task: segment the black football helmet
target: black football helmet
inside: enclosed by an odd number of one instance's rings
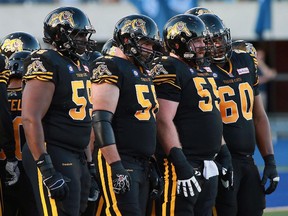
[[[241,40],[237,40],[232,42],[232,50],[237,51],[235,52],[243,51],[252,55],[257,56],[257,52],[255,46],[254,48],[253,44],[248,42],[249,41]]]
[[[2,38],[1,41],[0,47],[1,51],[1,53],[5,55],[9,58],[13,53],[21,51],[34,51],[40,49],[40,45],[37,39],[33,36],[27,33],[23,32],[16,32],[9,34]]]
[[[211,42],[209,45],[209,52],[208,52],[211,57],[211,62],[214,63],[223,63],[227,61],[227,60],[231,55],[232,45],[232,41],[230,31],[230,29],[225,26],[223,22],[217,15],[213,14],[203,14],[198,16],[205,24],[208,29],[210,33],[211,38]]]
[[[190,9],[185,12],[185,14],[189,14],[197,16],[204,14],[213,14],[215,13],[210,10],[206,8],[202,7],[194,7]]]
[[[97,33],[91,24],[89,19],[82,11],[77,8],[73,7],[61,7],[54,10],[47,15],[44,21],[44,34],[43,41],[56,47],[60,51],[71,53],[76,53],[81,55],[87,51],[94,50],[96,45],[96,41],[90,39],[92,34]],[[86,39],[80,39],[80,36],[84,37]]]
[[[204,63],[205,54],[207,47],[205,43],[209,33],[206,28],[205,25],[201,19],[194,15],[186,14],[180,14],[182,15],[177,15],[173,17],[165,24],[163,32],[164,41],[164,45],[168,52],[174,53],[187,62],[192,62],[192,63],[200,65]],[[195,42],[203,38],[204,40],[203,46],[195,46]]]
[[[155,57],[163,55],[160,51],[161,44],[160,39],[159,31],[157,26],[155,22],[150,18],[144,15],[130,15],[121,19],[116,23],[113,36],[114,41],[116,46],[120,48],[124,53],[126,55],[133,58],[136,64],[138,64],[147,69],[149,68],[151,63]],[[153,45],[153,49],[147,49],[141,46],[139,41],[143,42],[144,41],[148,43]]]
[[[116,45],[116,44],[113,38],[111,38],[107,40],[103,46],[101,51],[102,55],[106,55],[108,54],[109,56],[109,52],[112,47]]]
[[[24,67],[23,62],[26,57],[32,53],[29,51],[18,51],[20,52],[16,52],[10,56],[9,60],[10,78],[16,78],[21,79],[25,72],[24,71]]]

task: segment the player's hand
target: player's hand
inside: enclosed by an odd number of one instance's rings
[[[275,158],[274,160],[274,155],[270,154],[272,155],[268,155],[263,158],[265,163],[265,167],[263,173],[263,175],[261,183],[264,187],[265,186],[268,178],[270,179],[270,184],[266,190],[265,188],[265,194],[270,194],[274,192],[275,191],[280,180],[276,167]]]
[[[7,172],[6,176],[6,180],[5,184],[9,186],[14,185],[16,182],[17,184],[18,178],[19,180],[20,172],[18,166],[18,160],[15,158],[11,160],[7,160],[5,168]]]
[[[62,176],[62,174],[56,171],[55,170],[54,168],[50,157],[49,154],[42,154],[38,160],[36,162],[37,166],[40,170],[43,178],[43,183],[47,188],[49,192],[49,196],[53,199],[58,200],[60,201],[65,199],[68,195],[69,191],[68,185],[65,183],[70,181],[71,180],[66,177]]]
[[[163,177],[160,172],[159,168],[156,161],[153,157],[151,157],[150,162],[150,171],[149,178],[151,186],[149,187],[151,188],[150,197],[153,199],[158,199],[162,195],[164,187],[164,182]]]
[[[123,194],[130,190],[131,184],[131,179],[130,175],[126,169],[123,166],[121,162],[122,161],[117,161],[110,164],[112,172],[113,189],[116,194]]]
[[[182,194],[186,197],[190,196],[193,197],[197,195],[201,192],[201,187],[195,176],[195,172],[193,168],[189,163],[186,158],[182,150],[182,149],[174,147],[170,150],[169,157],[170,161],[172,162],[175,167],[175,171],[177,176],[177,194]]]
[[[216,158],[216,163],[218,167],[221,184],[226,190],[233,190],[234,182],[234,175],[231,156],[229,149],[225,143],[224,145],[222,145],[220,150]]]
[[[87,162],[88,167],[91,177],[91,183],[90,190],[88,198],[89,201],[96,201],[99,197],[100,192],[98,184],[96,180],[96,168],[94,163],[92,162]]]

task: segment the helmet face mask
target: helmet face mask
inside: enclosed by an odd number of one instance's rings
[[[168,52],[171,52],[175,54],[185,61],[185,62],[200,65],[202,65],[205,61],[206,56],[205,55],[207,48],[206,42],[208,37],[209,33],[206,28],[204,23],[197,16],[188,14],[181,14],[183,15],[178,15],[171,18],[166,24],[164,28],[163,34],[165,46]]]
[[[231,55],[232,47],[232,41],[230,31],[230,29],[225,26],[223,22],[217,15],[213,14],[204,14],[199,16],[205,24],[207,27],[210,33],[210,39],[208,43],[208,55],[210,56],[212,64],[213,63],[225,63],[230,56]]]
[[[87,51],[93,50],[96,45],[95,41],[91,40],[91,36],[96,32],[92,26],[88,17],[80,10],[76,8],[72,7],[61,7],[54,10],[47,15],[44,21],[44,42],[48,43],[56,47],[60,51],[66,51],[76,53],[80,55]]]
[[[29,51],[20,51],[15,53],[10,56],[9,61],[10,79],[14,78],[19,79],[21,79],[24,74],[24,66],[23,62],[26,57],[32,53]]]
[[[123,52],[126,55],[133,58],[135,63],[138,64],[147,69],[150,68],[150,65],[155,57],[163,55],[160,51],[161,44],[160,40],[159,31],[157,26],[155,22],[150,18],[146,16],[142,15],[130,15],[119,20],[115,27],[114,32],[113,38],[115,42],[115,45],[119,47]]]

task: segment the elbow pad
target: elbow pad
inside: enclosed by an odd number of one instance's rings
[[[95,145],[99,148],[100,148],[111,145],[116,143],[115,140],[114,132],[112,126],[113,113],[103,110],[94,110],[92,114],[92,124],[95,136]]]

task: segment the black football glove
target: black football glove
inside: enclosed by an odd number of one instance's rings
[[[5,168],[7,173],[6,174],[6,180],[5,184],[8,186],[10,186],[16,184],[19,179],[20,173],[18,166],[18,160],[15,158],[7,160]]]
[[[96,180],[96,168],[94,163],[92,162],[87,162],[88,167],[91,177],[91,183],[89,195],[88,200],[91,201],[97,201],[97,200],[99,197],[100,192],[98,184]]]
[[[151,186],[150,185],[151,189],[150,196],[152,199],[158,199],[162,195],[164,188],[164,182],[163,177],[160,172],[159,168],[155,159],[156,158],[151,157],[150,162],[150,171],[149,178]]]
[[[131,184],[131,179],[130,175],[126,169],[123,166],[121,162],[122,161],[117,161],[110,164],[112,172],[113,189],[116,194],[123,194],[130,190]]]
[[[54,168],[49,154],[45,153],[43,153],[36,162],[37,166],[40,170],[43,178],[43,184],[45,185],[49,192],[49,196],[53,199],[60,201],[65,199],[68,195],[69,191],[69,189],[66,183],[70,181],[71,180],[65,177],[65,181],[61,173],[57,172]]]
[[[270,194],[274,192],[275,191],[280,180],[280,178],[277,171],[274,156],[275,155],[271,154],[264,157],[263,158],[265,163],[265,167],[263,173],[261,184],[265,187],[268,177],[270,180],[270,184],[266,190],[265,188],[265,194]]]
[[[170,151],[168,158],[172,162],[175,167],[175,171],[177,176],[177,194],[182,194],[186,197],[190,196],[193,197],[202,191],[200,185],[195,176],[195,172],[193,168],[189,163],[186,158],[186,157],[183,152],[180,148],[173,147]]]
[[[232,163],[232,160],[230,152],[226,144],[225,144],[223,145],[222,145],[220,150],[216,158],[216,163],[218,167],[221,184],[226,190],[233,190],[234,182],[234,175]]]

